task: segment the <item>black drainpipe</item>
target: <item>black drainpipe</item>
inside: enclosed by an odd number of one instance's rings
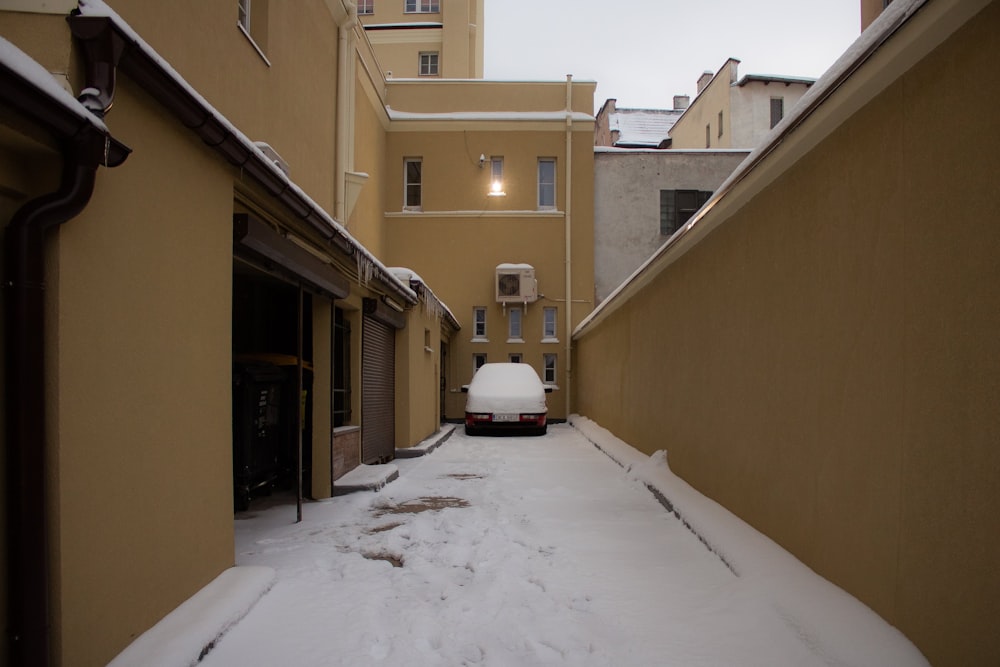
[[[9,548],[10,648],[13,665],[50,665],[49,628],[49,563],[45,452],[44,319],[44,239],[46,231],[67,221],[81,212],[88,202],[93,190],[97,166],[80,160],[79,151],[74,148],[67,152],[59,190],[27,203],[15,214],[7,228],[5,238],[6,332],[7,357],[6,361],[8,514]]]
[[[2,102],[58,139],[64,159],[59,189],[25,203],[14,215],[4,233],[5,345],[5,411],[7,466],[8,633],[10,665],[51,665],[48,512],[46,450],[44,279],[45,275],[44,254],[46,232],[77,216],[87,206],[93,192],[98,166],[118,167],[131,151],[99,126],[87,121],[9,70],[0,67],[0,79],[11,95]],[[114,89],[114,67],[88,68],[88,75],[104,70],[102,76],[87,82],[87,88],[100,90],[100,97],[109,107]],[[84,102],[95,115],[102,116],[105,109],[95,108],[93,90]]]

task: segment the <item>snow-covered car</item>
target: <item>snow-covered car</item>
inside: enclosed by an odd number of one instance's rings
[[[507,431],[539,435],[546,434],[547,405],[545,394],[552,390],[542,383],[534,369],[529,364],[515,363],[488,363],[480,367],[467,387],[462,387],[467,393],[465,413],[465,430],[467,434]]]

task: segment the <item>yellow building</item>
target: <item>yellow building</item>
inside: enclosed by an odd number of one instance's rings
[[[391,78],[424,78],[474,79],[483,77],[484,65],[484,0],[358,0],[357,12],[370,42],[374,46],[381,69]]]
[[[8,0],[0,13],[0,210],[4,228],[5,458],[8,476],[3,557],[12,574],[0,613],[18,639],[1,648],[14,665],[31,660],[102,666],[156,621],[233,565],[233,508],[274,485],[291,485],[299,499],[328,497],[343,474],[361,463],[382,462],[437,432],[442,416],[462,417],[455,389],[471,375],[473,306],[486,306],[492,332],[516,306],[496,303],[492,280],[498,263],[531,263],[543,297],[521,304],[524,342],[508,344],[543,373],[545,354],[554,354],[560,403],[568,400],[568,333],[589,311],[592,298],[592,83],[488,84],[484,82],[386,81],[374,46],[349,0],[207,3],[195,0],[151,4],[142,0],[32,2]],[[454,19],[467,44],[438,29],[442,76],[481,77],[481,3],[449,3],[440,23]],[[505,157],[504,196],[489,197],[491,167],[479,167],[479,153]],[[556,308],[555,336],[542,340],[547,307]],[[420,204],[415,207],[411,164],[420,159]],[[508,354],[506,338],[486,344],[491,355]]]

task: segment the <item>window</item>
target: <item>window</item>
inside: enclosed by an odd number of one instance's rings
[[[484,353],[474,353],[473,356],[473,374],[475,374],[483,365],[487,363],[487,355]]]
[[[439,12],[439,0],[405,0],[405,13],[435,13]]]
[[[248,38],[261,57],[267,62],[265,52],[267,47],[268,25],[267,17],[269,0],[237,0],[238,8],[238,27]]]
[[[538,160],[538,209],[552,209],[556,208],[555,187],[556,163],[555,159],[549,158],[543,158]]]
[[[545,307],[543,310],[543,342],[548,341],[554,341],[557,336],[557,308],[553,307]]]
[[[489,194],[495,196],[499,196],[504,194],[503,187],[503,156],[494,156],[490,158],[491,170],[491,177]]]
[[[707,124],[705,130],[705,136],[706,138],[705,145],[706,149],[711,147],[711,129],[710,124]]]
[[[486,307],[474,307],[473,340],[484,340],[486,337]]]
[[[723,134],[723,112],[721,109],[718,113],[718,137],[722,138]]]
[[[522,353],[510,353],[509,356],[509,363],[522,363]]]
[[[420,210],[422,205],[422,162],[420,158],[407,158],[405,161],[404,176],[405,198],[404,205],[404,209],[413,210]]]
[[[520,341],[522,338],[522,310],[519,308],[511,308],[508,313],[509,321],[509,339],[512,341]]]
[[[712,191],[682,190],[660,190],[660,234],[666,236],[673,235],[712,195]]]
[[[360,15],[370,15],[374,14],[374,0],[358,0],[357,7],[357,13]]]
[[[333,379],[334,407],[333,409],[334,427],[350,424],[351,418],[351,332],[350,323],[342,309],[335,308]]]
[[[421,52],[419,55],[419,67],[418,72],[419,76],[438,76],[439,72],[439,54],[436,52]]]
[[[556,370],[557,354],[543,354],[543,382],[549,384],[554,384],[556,381]]]
[[[238,0],[238,25],[242,27],[248,34],[250,30],[250,8],[251,0]]]
[[[770,127],[773,128],[782,120],[784,113],[784,98],[776,97],[770,99]]]

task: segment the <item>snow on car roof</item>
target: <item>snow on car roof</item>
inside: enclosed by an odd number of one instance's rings
[[[489,363],[480,367],[469,386],[466,412],[547,412],[544,388],[535,370],[529,364],[513,363]]]

